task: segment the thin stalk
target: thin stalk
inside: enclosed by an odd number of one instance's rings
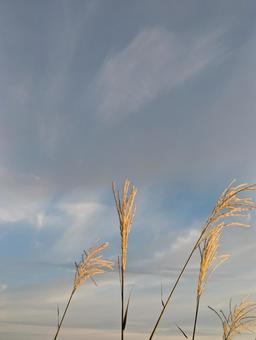
[[[123,325],[124,319],[124,273],[123,266],[121,266],[121,340],[125,339],[124,338],[124,329]]]
[[[155,333],[162,318],[168,304],[170,303],[171,299],[172,296],[177,286],[187,267],[187,266],[191,259],[194,253],[201,241],[211,222],[212,221],[208,220],[203,229],[199,237],[189,255],[185,263],[182,268],[180,273],[176,280],[174,285],[172,289],[169,294],[167,299],[163,306],[163,307],[156,322],[152,331],[150,335],[149,340],[153,340],[152,339]]]
[[[169,295],[165,303],[164,304],[160,314],[150,335],[149,340],[151,340],[153,337],[161,319],[164,313],[167,306],[170,302],[172,296],[183,274],[193,254],[197,248],[200,241],[202,237],[203,233],[202,233],[192,250],[187,259],[174,285],[172,289],[169,294]]]
[[[62,317],[57,329],[57,331],[55,335],[54,340],[56,340],[58,336],[60,330],[66,314],[72,299],[74,294],[76,290],[76,288],[73,288],[73,289],[70,296],[67,304]]]
[[[170,302],[173,294],[193,254],[199,245],[204,235],[207,231],[210,226],[215,224],[222,219],[222,220],[226,217],[236,216],[239,217],[246,217],[245,215],[241,214],[242,215],[236,214],[236,209],[244,205],[245,207],[242,211],[247,211],[255,209],[255,206],[250,204],[250,199],[239,199],[239,201],[232,202],[232,198],[237,196],[241,192],[245,191],[256,190],[256,185],[243,185],[233,188],[233,193],[231,190],[231,184],[224,191],[217,202],[211,214],[208,218],[200,235],[196,243],[188,257],[172,289],[169,294],[168,298],[163,306],[159,316],[149,337],[149,340],[152,340],[153,337],[165,311],[167,306]],[[222,222],[224,227],[232,224]],[[237,225],[244,227],[245,225],[238,222]],[[226,213],[223,212],[226,211]]]
[[[199,309],[200,301],[200,296],[197,296],[196,308],[194,322],[193,331],[192,340],[194,340],[196,331],[197,322]]]

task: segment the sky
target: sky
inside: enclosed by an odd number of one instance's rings
[[[111,243],[104,256],[115,261],[120,253],[119,226],[111,189],[113,179],[120,188],[125,177],[138,187],[135,218],[128,245],[127,292],[133,289],[127,328],[127,340],[146,339],[161,309],[161,283],[164,297],[168,293],[198,234],[219,195],[233,178],[239,183],[256,183],[255,136],[256,116],[255,101],[256,79],[256,4],[254,0],[158,0],[123,1],[115,0],[0,0],[0,286],[0,338],[6,340],[52,339],[56,330],[57,306],[63,311],[73,284],[74,261],[79,261],[82,252],[98,240]],[[226,310],[230,299],[237,301],[248,295],[256,299],[256,272],[255,265],[256,223],[252,217],[252,228],[247,230],[234,229],[221,238],[221,251],[231,255],[230,260],[218,269],[207,286],[202,300],[198,323],[198,340],[222,339],[220,323],[209,310],[208,305]],[[114,271],[97,278],[98,288],[88,282],[77,291],[60,335],[61,339],[119,340],[120,296],[117,267]],[[190,335],[192,328],[199,257],[195,256],[160,326],[156,339],[183,339],[176,327],[176,322]]]

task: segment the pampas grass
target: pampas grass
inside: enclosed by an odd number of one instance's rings
[[[128,240],[129,233],[130,233],[133,221],[135,209],[135,197],[137,193],[137,189],[134,185],[130,187],[130,182],[126,179],[123,185],[122,197],[120,199],[120,193],[115,187],[115,182],[112,183],[112,188],[118,214],[120,227],[121,243],[121,248],[122,252],[121,259],[121,264],[123,271],[126,271],[127,252]]]
[[[109,244],[107,243],[102,243],[101,245],[92,247],[86,252],[85,250],[82,256],[82,260],[78,263],[80,264],[75,263],[76,271],[72,290],[68,301],[64,311],[60,323],[59,321],[56,333],[53,340],[56,340],[71,302],[72,299],[77,289],[89,279],[91,279],[95,285],[96,283],[93,277],[96,275],[105,273],[105,269],[113,269],[113,262],[108,260],[104,260],[102,257],[97,255],[107,248],[108,248]],[[59,309],[58,314],[59,316]]]
[[[213,310],[220,320],[223,328],[223,340],[231,340],[237,335],[239,335],[245,332],[252,332],[256,327],[256,303],[247,298],[240,303],[241,304],[235,305],[232,309],[231,300],[229,307],[229,312],[226,316],[223,311],[218,312],[210,306],[209,309]]]
[[[121,264],[118,258],[119,274],[120,278],[121,298],[121,340],[125,339],[124,338],[124,333],[126,325],[129,305],[130,297],[129,295],[125,311],[124,303],[125,289],[125,276],[127,257],[128,237],[131,230],[132,225],[134,216],[135,208],[135,199],[137,192],[137,187],[130,185],[130,182],[126,179],[123,185],[122,195],[115,187],[115,182],[112,183],[112,188],[117,210],[118,215],[119,219],[120,235],[121,239]]]
[[[251,197],[239,197],[238,194],[243,192],[256,190],[254,185],[244,184],[234,187],[231,184],[222,194],[217,202],[213,211],[209,218],[212,226],[206,232],[202,242],[203,246],[201,250],[201,242],[198,246],[201,258],[197,290],[196,306],[193,330],[192,340],[194,340],[195,336],[200,300],[206,283],[214,271],[224,262],[229,258],[229,255],[225,255],[217,256],[217,251],[219,247],[219,242],[221,231],[225,228],[233,226],[246,227],[251,226],[241,221],[226,221],[226,219],[235,218],[248,218],[249,216],[248,212],[256,208],[255,203],[253,202]]]
[[[82,259],[79,264],[75,264],[76,268],[76,272],[74,282],[74,289],[78,288],[83,284],[84,284],[86,280],[91,279],[96,286],[96,281],[92,278],[96,275],[105,273],[105,269],[113,270],[113,262],[108,260],[104,260],[101,256],[97,256],[97,254],[108,248],[109,244],[107,243],[103,243],[97,247],[93,247],[88,250],[88,252],[84,251],[84,254],[82,255]]]
[[[222,192],[213,209],[202,228],[199,236],[187,258],[164,304],[149,336],[149,340],[153,338],[167,307],[171,301],[172,296],[178,285],[194,253],[198,248],[208,237],[208,236],[214,228],[220,228],[221,231],[225,228],[236,226],[239,227],[249,227],[250,225],[242,220],[248,220],[249,214],[251,211],[256,209],[256,205],[251,196],[243,196],[256,190],[256,184],[247,184],[247,183],[236,186],[233,185],[235,181],[232,181],[228,187]],[[232,218],[238,219],[233,222]]]
[[[233,227],[238,227],[245,228],[250,227],[249,220],[251,211],[256,210],[256,205],[250,194],[256,190],[256,184],[247,184],[235,185],[233,181],[223,192],[219,197],[214,207],[206,221],[202,226],[200,234],[188,256],[166,300],[164,301],[161,294],[162,308],[153,327],[148,339],[151,340],[154,336],[167,307],[170,303],[174,292],[178,286],[183,275],[190,261],[196,250],[200,251],[200,267],[198,275],[196,294],[196,304],[193,328],[192,333],[192,340],[195,340],[200,301],[206,287],[207,283],[216,269],[229,258],[229,255],[219,255],[220,241],[222,232],[226,229],[229,233]],[[123,184],[121,191],[117,190],[114,181],[112,184],[112,188],[119,221],[119,225],[121,246],[121,253],[118,259],[121,299],[121,340],[123,340],[126,328],[130,298],[129,296],[125,307],[125,276],[127,265],[128,238],[131,231],[134,218],[135,208],[135,200],[137,193],[137,188],[126,179]],[[101,245],[92,247],[88,251],[83,253],[82,259],[79,263],[75,263],[75,267],[76,271],[74,279],[72,291],[61,319],[58,323],[57,329],[54,340],[56,340],[75,291],[89,279],[95,284],[97,284],[93,276],[104,273],[106,269],[113,269],[113,262],[102,258],[99,254],[108,247],[108,243],[102,243]],[[256,304],[247,299],[232,308],[230,303],[230,310],[227,316],[222,311],[218,312],[209,306],[218,316],[222,323],[223,331],[223,340],[232,340],[234,336],[244,331],[253,329],[256,325]],[[188,338],[187,334],[178,326],[177,326],[183,335]]]
[[[216,226],[208,232],[206,237],[203,242],[203,248],[199,245],[199,249],[201,258],[200,265],[199,275],[197,288],[196,307],[194,322],[192,340],[194,340],[195,336],[199,308],[200,300],[204,290],[206,284],[208,280],[214,271],[225,261],[229,258],[229,255],[224,255],[218,256],[217,251],[219,247],[219,240],[221,231],[223,227],[222,225]]]
[[[203,242],[203,250],[199,245],[200,249],[200,254],[201,258],[199,275],[197,291],[197,296],[201,296],[205,287],[206,283],[214,271],[224,262],[229,258],[228,254],[218,256],[217,253],[219,246],[219,240],[222,227],[219,226],[212,229],[207,236]]]

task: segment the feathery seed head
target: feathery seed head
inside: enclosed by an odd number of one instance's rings
[[[199,298],[202,294],[207,281],[214,271],[224,262],[229,258],[229,255],[225,255],[217,256],[217,251],[219,247],[219,240],[221,231],[224,226],[217,226],[211,230],[207,235],[207,236],[204,240],[203,245],[203,249],[199,248],[201,257],[200,268],[198,283],[197,291],[197,295]]]
[[[137,189],[134,185],[130,187],[130,182],[126,179],[123,185],[122,197],[120,199],[120,193],[116,190],[114,181],[112,184],[113,193],[115,200],[117,210],[119,219],[121,239],[122,257],[122,261],[121,266],[122,264],[123,271],[125,271],[126,267],[127,247],[128,241],[128,236],[131,230],[132,225],[134,216],[135,208],[135,197],[137,193]]]
[[[207,236],[210,231],[216,227],[220,227],[222,229],[228,227],[236,226],[243,227],[250,227],[250,224],[241,221],[250,217],[250,212],[256,209],[256,204],[253,200],[252,197],[244,196],[245,193],[256,191],[256,184],[247,184],[247,183],[236,186],[233,186],[234,181],[232,181],[230,185],[226,188],[220,196],[211,214],[208,218],[203,228],[202,236],[198,242],[199,245]],[[231,218],[237,218],[237,221],[231,221]]]
[[[256,326],[256,303],[247,298],[240,303],[241,304],[235,305],[232,310],[231,300],[230,303],[229,310],[229,314],[225,315],[222,311],[218,312],[212,308],[211,308],[218,316],[221,321],[223,329],[223,340],[232,340],[235,336],[244,332],[251,332]]]
[[[256,304],[248,299],[244,299],[240,304],[235,306],[230,312],[230,314],[228,318],[224,321],[224,325],[223,329],[224,333],[224,340],[230,340],[236,335],[247,331],[251,332],[252,328],[256,327]]]
[[[221,232],[224,228],[235,226],[244,227],[250,227],[250,224],[242,222],[242,219],[246,219],[250,216],[250,212],[256,209],[256,204],[251,197],[244,196],[245,193],[256,191],[256,184],[242,184],[237,186],[233,186],[234,180],[223,192],[220,196],[211,214],[208,218],[203,228],[197,244],[200,250],[201,256],[201,260],[200,269],[197,292],[198,296],[201,296],[205,285],[208,279],[215,270],[225,261],[229,258],[229,255],[225,255],[217,256],[217,251],[219,247],[219,240]],[[232,221],[231,218],[237,218],[237,221]]]
[[[102,243],[101,245],[92,247],[88,250],[88,252],[85,251],[79,264],[76,264],[76,272],[74,282],[74,288],[76,289],[82,285],[89,278],[96,284],[95,280],[93,278],[94,275],[100,274],[104,273],[106,268],[113,270],[113,262],[108,260],[104,260],[101,256],[97,256],[98,254],[99,253],[106,249],[109,245],[108,243]]]

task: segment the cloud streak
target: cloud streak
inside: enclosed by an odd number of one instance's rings
[[[214,62],[219,62],[227,52],[227,48],[221,43],[221,33],[213,33],[195,38],[191,41],[184,39],[183,40],[174,34],[159,27],[146,29],[138,34],[123,50],[106,58],[97,78],[95,88],[95,96],[97,96],[97,110],[100,118],[104,120],[114,120],[131,113],[137,112],[159,96],[168,92],[182,83],[199,74]]]

